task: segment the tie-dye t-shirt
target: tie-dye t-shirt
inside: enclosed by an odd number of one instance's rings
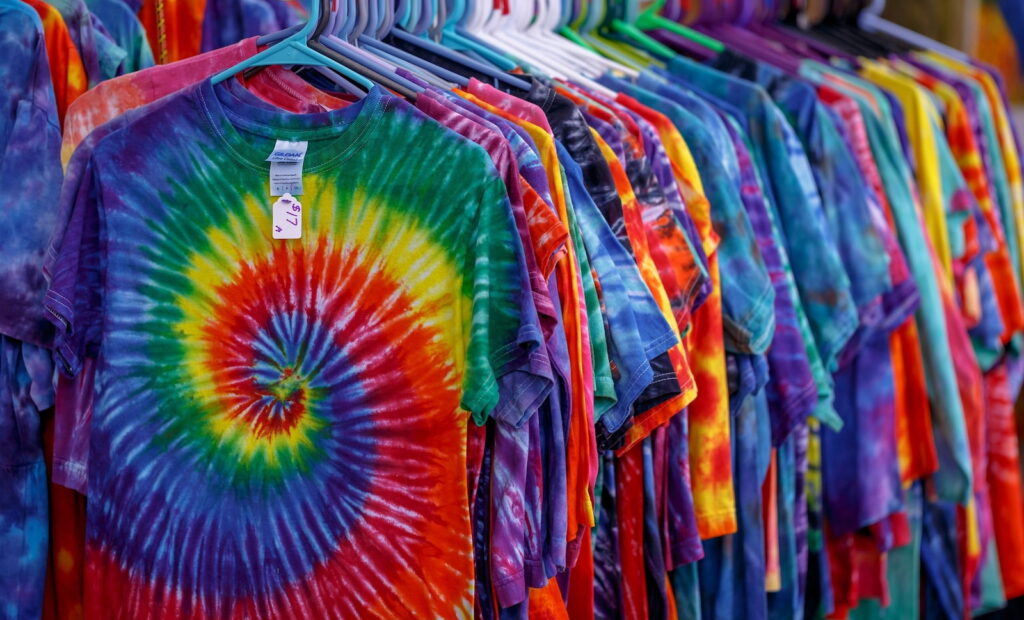
[[[61,177],[59,154],[60,131],[48,64],[42,24],[36,12],[24,3],[0,0],[0,87],[0,173],[6,181],[0,200],[0,230],[19,234],[5,234],[0,241],[0,254],[4,259],[0,267],[0,334],[41,346],[47,346],[52,336],[52,328],[44,316],[41,303],[46,285],[42,272],[42,264],[47,241],[53,228]]]
[[[154,65],[155,61],[144,28],[133,10],[122,0],[86,0],[87,7],[96,17],[100,19],[112,38],[125,53],[123,68],[125,73],[131,73]]]
[[[521,412],[530,419],[518,427],[503,423],[495,425],[492,500],[492,526],[490,563],[497,597],[503,608],[520,603],[527,598],[526,556],[528,539],[527,532],[541,533],[540,507],[528,502],[537,486],[527,484],[532,429],[536,424],[537,406],[532,406]],[[523,191],[511,149],[500,133],[483,125],[484,120],[467,116],[468,112],[454,106],[449,107],[427,94],[420,94],[415,106],[426,115],[486,149],[505,183],[521,241],[532,288],[532,302],[539,314],[542,310],[554,309],[546,284],[538,266],[536,256],[540,253],[550,253],[554,250],[545,244],[560,229],[563,245],[566,232],[552,210],[543,204],[534,204],[538,208],[528,211],[523,199]],[[544,347],[533,353],[538,375],[542,372],[553,381],[550,360]],[[537,391],[537,397],[547,397],[546,393]],[[532,556],[539,559],[540,553],[538,548]],[[547,324],[555,323],[549,314]]]
[[[46,49],[59,117],[62,123],[69,104],[87,90],[88,82],[83,64],[62,16],[59,11],[42,0],[23,0],[39,14],[45,33]]]
[[[18,620],[41,617],[43,601],[49,529],[46,466],[43,459],[41,412],[53,405],[54,396],[51,382],[53,374],[52,359],[49,350],[0,335],[0,593],[0,619]]]
[[[521,320],[528,278],[505,189],[486,153],[377,89],[344,110],[294,116],[252,105],[207,80],[156,104],[98,144],[78,180],[70,212],[96,210],[101,227],[90,251],[69,227],[54,266],[48,305],[61,316],[60,357],[72,368],[93,335],[102,342],[92,425],[86,555],[87,615],[112,613],[166,617],[220,614],[290,617],[312,608],[333,616],[362,614],[453,617],[472,613],[473,566],[466,482],[467,412],[509,420],[523,406],[519,398],[543,388],[528,368],[528,356],[540,341],[539,327]],[[273,239],[267,158],[277,139],[307,140],[300,239]],[[75,292],[91,269],[103,278],[102,297],[91,304]]]
[[[192,57],[200,53],[203,33],[204,14],[206,2],[191,0],[130,0],[130,4],[138,9],[137,13],[143,25],[157,64],[168,64]]]
[[[171,65],[154,67],[106,81],[89,90],[69,107],[65,120],[61,151],[62,162],[66,165],[75,149],[90,132],[127,111],[141,106],[173,93],[234,65],[257,52],[256,38],[250,38],[229,46]]]
[[[127,54],[113,39],[99,18],[90,11],[84,0],[47,0],[49,4],[55,7],[62,15],[83,63],[91,87],[105,80],[125,73],[124,60]]]
[[[303,16],[298,13],[292,3],[275,0],[206,0],[202,32],[202,52],[211,51],[245,38],[278,31],[304,21]]]
[[[815,343],[827,368],[834,368],[839,354],[857,327],[856,307],[851,295],[849,278],[844,270],[838,250],[829,234],[821,200],[806,154],[793,129],[765,91],[757,86],[680,57],[672,60],[663,74],[667,79],[685,84],[697,90],[718,108],[727,112],[741,124],[750,136],[751,154],[762,177],[767,201],[779,217],[780,235],[788,252],[803,306],[813,332]]]

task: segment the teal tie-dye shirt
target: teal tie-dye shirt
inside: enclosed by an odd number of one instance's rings
[[[801,301],[810,323],[818,349],[828,369],[834,369],[840,353],[855,331],[858,321],[856,305],[852,297],[850,280],[843,267],[838,249],[829,234],[826,218],[812,172],[802,145],[782,113],[762,88],[678,56],[670,61],[663,76],[687,85],[713,100],[717,107],[732,114],[750,136],[753,158],[765,182],[766,198],[778,216],[783,241],[788,253],[801,297]]]
[[[901,149],[898,136],[889,119],[875,112],[874,104],[888,106],[876,87],[856,77],[842,74],[842,79],[877,94],[879,98],[866,99],[862,93],[829,80],[830,85],[850,96],[860,105],[871,148],[876,160],[893,214],[899,239],[920,292],[920,304],[916,316],[933,418],[935,422],[935,441],[940,467],[934,478],[937,492],[942,499],[966,502],[971,493],[971,474],[970,459],[963,422],[964,412],[957,385],[944,311],[936,273],[929,254],[929,243],[918,212],[916,185]],[[817,63],[804,62],[801,73],[816,81],[832,70]]]

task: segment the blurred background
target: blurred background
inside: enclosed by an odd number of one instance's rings
[[[1018,132],[1024,120],[1024,77],[1021,72],[1024,46],[1024,0],[888,0],[882,13],[883,17],[968,53],[998,68],[1006,81],[1010,96],[1015,105]]]

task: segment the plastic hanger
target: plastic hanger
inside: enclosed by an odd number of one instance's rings
[[[728,48],[752,58],[765,61],[793,75],[799,72],[800,55],[776,41],[775,37],[769,36],[771,31],[757,31],[758,25],[751,20],[765,15],[764,6],[752,2],[734,4],[729,10],[725,11],[723,20],[719,22],[701,24],[702,32],[708,33]],[[805,3],[805,9],[812,3]]]
[[[408,97],[414,96],[416,89],[415,85],[394,73],[393,68],[382,63],[380,58],[376,59],[353,46],[339,46],[340,41],[327,41],[326,46],[310,45],[315,49],[344,66],[361,75],[367,76]],[[323,21],[322,27],[325,32],[333,23],[339,30],[349,26],[346,20],[338,18],[336,10],[331,10],[332,6],[338,6],[338,2],[347,0],[327,0],[323,1],[317,0],[320,14],[329,16]],[[361,95],[362,91],[336,73],[319,69],[318,73],[328,78],[347,92]],[[281,31],[260,37],[257,41],[257,45],[271,44],[285,38],[301,29],[303,25],[297,25]],[[323,35],[316,37],[314,32],[310,39],[319,43],[324,43]],[[261,68],[255,67],[246,70],[245,75],[249,77]],[[349,1],[346,6],[352,5]]]
[[[433,0],[421,0],[419,15],[419,19],[414,28],[416,33],[422,36],[427,36],[436,10],[436,5]]]
[[[559,0],[542,0],[544,11],[538,13],[538,19],[526,26],[525,35],[529,41],[534,42],[541,49],[549,50],[568,66],[581,73],[586,73],[606,64],[592,49],[581,50],[578,45],[557,34],[563,27],[569,23],[570,17],[566,12],[576,7],[573,3]],[[600,63],[595,66],[596,60]],[[579,6],[583,7],[582,1]]]
[[[425,81],[436,86],[448,88],[451,83],[458,84],[463,78],[416,56],[403,51],[379,40],[380,37],[389,33],[395,22],[395,8],[391,0],[368,0],[369,10],[366,24],[357,24],[357,28],[350,37],[352,43],[362,45],[362,49],[397,67],[401,66]],[[419,85],[396,73],[396,77],[409,84],[411,88],[419,90]]]
[[[517,64],[487,44],[486,40],[481,40],[476,36],[458,26],[458,20],[451,20],[442,30],[441,42],[455,48],[470,51],[480,56],[490,62],[503,71],[511,71],[517,68]],[[460,16],[465,10],[466,0],[453,0],[453,4],[458,5]]]
[[[602,57],[594,48],[584,41],[582,50],[577,42],[584,40],[578,36],[574,39],[569,39],[564,35],[568,31],[567,26],[573,19],[572,11],[585,11],[586,3],[582,1],[576,2],[569,0],[549,0],[552,4],[557,3],[557,9],[551,12],[551,19],[542,27],[536,28],[536,34],[553,47],[564,51],[569,57],[578,59],[583,65],[582,72],[586,74],[592,74],[596,77],[608,70],[625,69],[625,67],[616,67],[615,64]]]
[[[417,0],[398,0],[398,5],[396,8],[396,24],[406,31],[412,31],[415,25],[418,21],[418,12],[420,4]]]
[[[388,35],[397,40],[463,67],[473,73],[483,75],[517,89],[528,89],[530,84],[497,68],[493,65],[471,57],[429,39],[425,38],[403,26],[401,29],[397,27],[389,31]],[[396,26],[402,25],[401,13],[396,10],[400,17],[396,19]],[[416,0],[399,0],[409,5],[416,4]],[[407,18],[405,24],[410,23],[412,18]]]
[[[800,30],[784,26],[781,22],[800,20],[800,15],[815,10],[815,3],[811,0],[800,13],[792,12],[787,8],[773,7],[770,2],[764,2],[750,23],[745,25],[746,29],[757,36],[773,42],[802,59],[806,58],[826,62],[832,57],[837,55],[838,50],[824,49],[823,45],[817,44],[815,40],[808,37]]]
[[[325,30],[328,32],[336,32],[339,28],[339,12],[338,12],[335,4],[332,3],[330,13]],[[351,12],[347,6],[344,15],[349,15]],[[349,0],[333,0],[333,2],[343,1],[347,2]],[[319,0],[312,0],[315,2]]]
[[[330,19],[324,23],[322,32],[311,39],[310,45],[315,49],[407,98],[413,100],[420,89],[413,83],[394,72],[394,67],[385,65],[380,57],[375,57],[367,52],[356,47],[345,39],[327,31],[330,24]],[[354,3],[354,10],[361,13],[361,18],[351,23],[346,20],[334,20],[342,29],[351,26],[357,30],[365,28],[368,20],[375,17],[375,13],[369,9],[369,0],[358,0]],[[331,6],[331,0],[318,0],[322,10]],[[339,2],[344,0],[333,0]]]
[[[728,24],[724,24],[711,30],[712,33],[716,33],[733,48],[740,53],[757,60],[765,61],[792,75],[798,75],[801,58],[789,50],[789,54],[779,48],[773,39],[768,38],[749,30]]]
[[[615,2],[621,6],[619,15],[611,15],[608,25],[611,31],[623,39],[658,58],[667,59],[674,57],[676,52],[643,32],[636,24],[638,17],[636,3],[628,1],[624,2]]]
[[[472,30],[467,24],[467,30],[483,41],[518,59],[520,63],[529,67],[532,72],[552,76],[560,76],[579,73],[579,65],[567,57],[564,51],[556,51],[547,43],[541,43],[533,40],[535,33],[529,31],[531,19],[535,18],[541,24],[547,14],[548,6],[545,2],[532,3],[521,0],[513,0],[509,2],[507,13],[494,8],[472,23],[477,27]]]
[[[392,0],[379,0],[380,12],[381,17],[376,30],[372,35],[372,39],[380,40],[389,32],[395,23],[396,14],[396,8]]]
[[[356,0],[355,5],[356,14],[353,28],[349,31],[344,39],[353,44],[365,30],[367,25],[371,19],[375,19],[375,5],[367,0]]]
[[[634,41],[636,48],[617,39],[623,38],[623,32],[631,23],[629,4],[620,0],[593,0],[587,10],[594,14],[596,19],[588,19],[586,23],[588,27],[596,22],[596,27],[590,28],[583,36],[589,42],[602,54],[637,71],[641,71],[655,63],[653,59],[642,50],[647,49],[656,50],[662,59],[671,57],[674,53],[647,38],[637,37]],[[637,34],[632,29],[628,31]],[[631,38],[626,34],[625,39]],[[638,41],[643,38],[643,42]]]
[[[355,0],[330,0],[332,9],[333,20],[329,20],[328,24],[324,31],[329,34],[332,34],[340,38],[346,38],[355,26],[357,9]]]
[[[249,68],[276,65],[299,65],[327,67],[354,83],[368,90],[375,86],[370,80],[310,46],[310,37],[326,25],[327,16],[322,10],[322,2],[314,2],[310,10],[310,15],[305,25],[296,32],[270,47],[213,76],[212,83],[217,84]],[[355,94],[361,96],[361,92]]]
[[[625,67],[612,63],[591,51],[575,45],[565,39],[554,34],[553,30],[563,22],[561,14],[562,6],[561,0],[541,0],[534,17],[532,4],[527,0],[512,0],[508,16],[492,10],[485,25],[485,31],[494,43],[503,47],[550,77],[566,79],[579,82],[589,88],[606,92],[606,88],[591,79],[610,69],[619,68],[626,71]]]
[[[595,77],[608,71],[616,71],[635,78],[644,67],[644,58],[628,57],[623,50],[616,48],[614,44],[605,40],[597,34],[605,20],[606,14],[604,0],[593,0],[580,3],[579,12],[571,23],[572,27],[580,38],[584,41],[591,52],[588,57],[598,59],[599,64],[595,67],[600,71],[593,74]],[[605,88],[599,85],[600,90]]]
[[[256,41],[257,46],[260,47],[273,44],[297,33],[304,27],[304,24],[296,24],[287,28],[260,36]]]
[[[864,31],[870,33],[880,33],[903,41],[909,45],[919,48],[933,51],[964,62],[970,62],[970,57],[963,52],[916,32],[884,19],[880,16],[885,7],[885,0],[873,0],[871,4],[858,14],[857,24]]]
[[[468,79],[462,76],[403,50],[397,48],[381,40],[391,32],[396,20],[397,10],[390,0],[382,0],[381,5],[380,20],[371,36],[367,34],[361,34],[358,38],[358,43],[377,54],[390,59],[395,64],[401,64],[427,81],[438,85],[439,80],[463,86],[468,83]]]
[[[726,49],[725,45],[711,37],[682,24],[669,20],[660,14],[667,0],[656,0],[636,17],[635,26],[642,31],[661,29],[678,35],[702,46],[716,53],[720,53]]]
[[[417,90],[409,81],[398,77],[392,70],[373,60],[352,46],[345,47],[340,40],[332,40],[329,47],[321,38],[328,24],[331,4],[331,0],[317,0],[315,4],[318,14],[323,16],[310,33],[310,38],[305,40],[305,46],[337,64],[346,68],[351,72],[360,75],[364,80],[369,79],[377,83],[409,99],[415,99]],[[284,43],[280,43],[271,49],[275,49]]]
[[[667,23],[673,31],[677,30],[676,26],[683,26],[675,22],[683,19],[684,14],[681,0],[658,0],[654,6],[643,8],[638,8],[638,12],[631,23],[651,40],[666,46],[676,54],[683,54],[700,60],[704,60],[712,57],[718,53],[709,48],[686,37],[659,27]],[[639,39],[635,32],[629,31],[623,32],[620,26],[619,38]],[[664,50],[655,50],[655,54],[664,57]],[[683,27],[685,32],[694,32],[691,28]],[[651,21],[650,17],[657,17],[660,21]],[[705,36],[697,32],[699,38]]]

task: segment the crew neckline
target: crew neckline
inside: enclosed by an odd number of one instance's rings
[[[232,88],[229,82],[214,85],[211,77],[199,83],[197,90],[197,101],[213,133],[231,156],[248,167],[267,172],[270,164],[266,160],[270,150],[258,148],[243,135],[243,131],[271,140],[295,140],[312,142],[304,163],[305,172],[315,172],[339,164],[352,155],[366,140],[378,118],[383,114],[388,104],[388,98],[379,86],[372,87],[364,98],[340,109],[308,114],[293,113],[271,107],[243,87],[239,89]]]

